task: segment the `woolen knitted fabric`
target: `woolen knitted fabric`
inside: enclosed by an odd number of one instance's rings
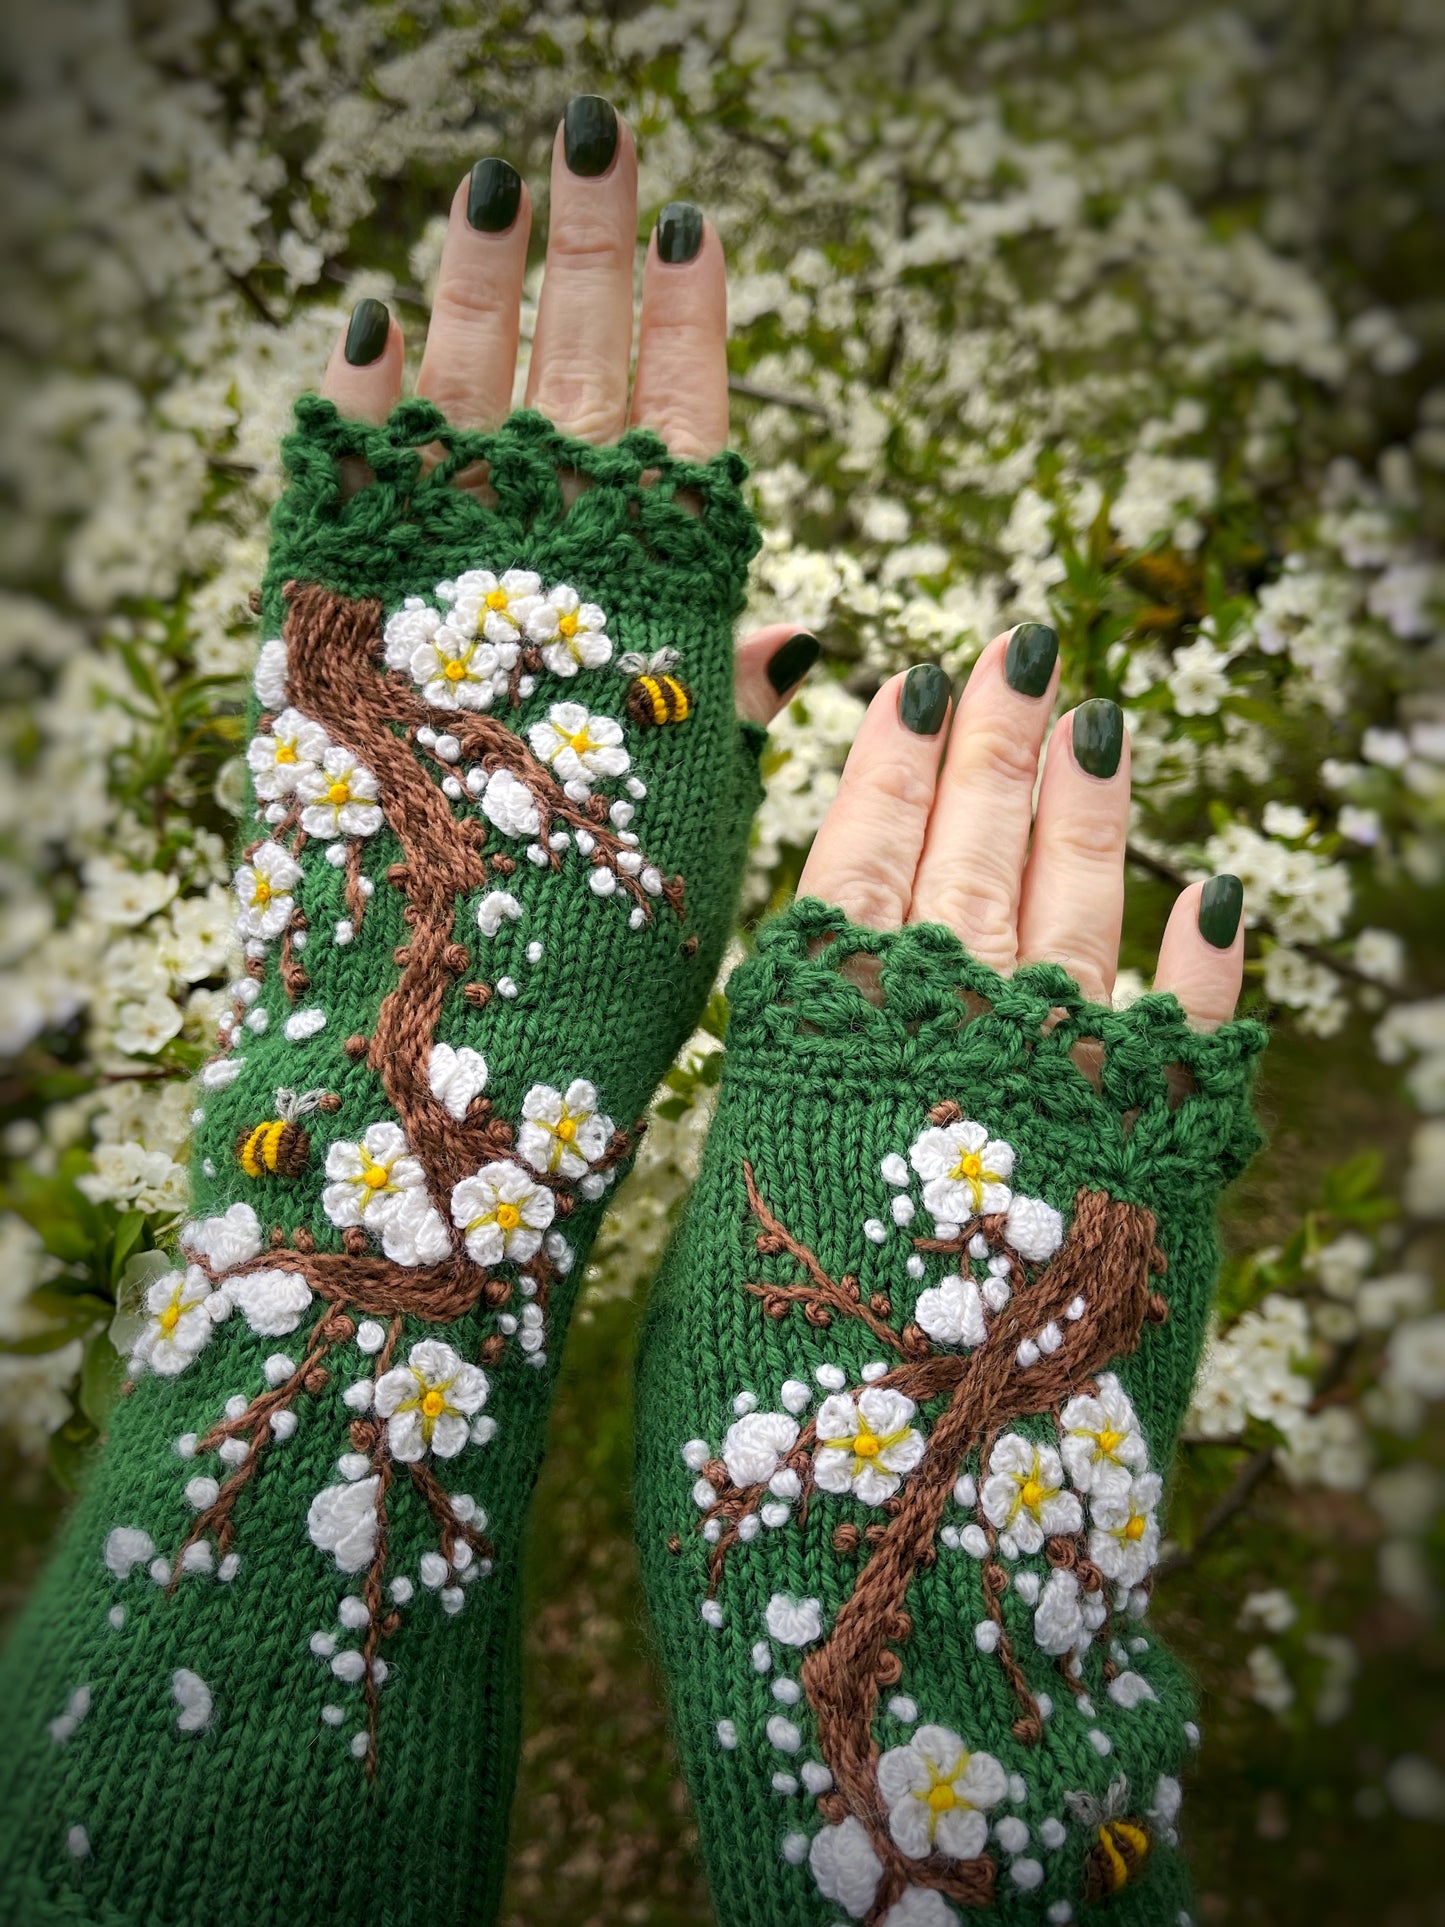
[[[638,1519],[643,1567],[721,1927],[826,1927],[849,1918],[887,1927],[1102,1919],[1159,1927],[1187,1920],[1188,1880],[1176,1843],[1181,1771],[1197,1738],[1189,1683],[1145,1616],[1162,1521],[1161,1484],[1191,1390],[1218,1264],[1215,1199],[1256,1147],[1247,1089],[1264,1033],[1248,1022],[1197,1035],[1172,996],[1147,996],[1122,1013],[1089,1004],[1061,967],[1035,964],[1003,979],[936,925],[878,935],[806,899],[770,924],[730,985],[732,1012],[719,1106],[687,1217],[651,1297],[639,1369]]]
[[[498,1904],[518,1732],[517,1585],[522,1533],[562,1339],[591,1238],[636,1145],[639,1115],[706,999],[735,907],[762,734],[735,720],[731,632],[756,539],[736,456],[684,463],[646,431],[596,449],[522,413],[491,434],[453,432],[430,404],[405,403],[383,427],[358,426],[313,396],[300,402],[268,568],[237,891],[248,969],[197,1098],[193,1212],[172,1271],[152,1284],[134,1320],[132,1374],[104,1454],[7,1652],[0,1681],[0,1920],[145,1924],[487,1922]],[[444,459],[424,475],[418,450],[435,441]]]

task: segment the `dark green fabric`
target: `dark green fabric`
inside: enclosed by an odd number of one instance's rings
[[[770,924],[730,983],[731,1019],[719,1106],[684,1225],[651,1296],[638,1371],[638,1520],[643,1569],[721,1927],[827,1927],[846,1916],[895,1927],[938,1927],[965,1919],[1044,1923],[1092,1916],[1083,1896],[1098,1833],[1067,1796],[1115,1802],[1103,1818],[1143,1822],[1153,1846],[1108,1906],[1107,1918],[1145,1927],[1175,1927],[1188,1903],[1188,1878],[1174,1841],[1171,1786],[1191,1751],[1192,1692],[1182,1670],[1106,1580],[1107,1621],[1084,1632],[1076,1693],[1056,1656],[1037,1645],[1030,1589],[1092,1561],[1095,1503],[1066,1476],[1081,1522],[1032,1550],[970,1552],[961,1533],[986,1533],[991,1522],[953,1480],[968,1474],[982,1487],[994,1441],[1011,1434],[1047,1451],[1061,1449],[1059,1414],[1111,1362],[1143,1443],[1129,1475],[1167,1472],[1203,1341],[1218,1261],[1215,1199],[1257,1146],[1247,1093],[1264,1032],[1248,1022],[1197,1035],[1172,997],[1149,995],[1122,1013],[1090,1006],[1062,968],[1032,965],[1005,979],[971,959],[947,930],[927,924],[880,936],[811,901],[801,901]],[[1006,1322],[1049,1290],[1050,1264],[1031,1265],[973,1342],[929,1337],[915,1320],[938,1324],[920,1299],[965,1261],[915,1248],[934,1228],[910,1154],[947,1100],[1013,1153],[1011,1191],[1058,1208],[1068,1233],[1086,1193],[1127,1225],[1150,1225],[1120,1203],[1151,1213],[1163,1263],[1145,1282],[1160,1298],[1127,1355],[1101,1358],[1041,1406],[1028,1384],[1049,1362],[1007,1364],[1027,1330]],[[809,1485],[823,1432],[778,1447],[779,1475],[801,1475],[804,1491],[769,1518],[758,1468],[734,1476],[739,1430],[767,1415],[806,1427],[832,1390],[867,1398],[869,1379],[983,1362],[1002,1345],[1011,1405],[955,1460],[923,1456],[885,1503]],[[876,1762],[934,1724],[1018,1778],[988,1806],[979,1846],[997,1897],[975,1908],[932,1888],[958,1862],[905,1856],[899,1878],[828,1896],[828,1828],[872,1824],[890,1841],[892,1802],[879,1792]],[[839,1616],[926,1478],[950,1491],[904,1575],[859,1747],[864,1791],[843,1799],[820,1720]],[[1059,1359],[1097,1325],[1123,1271],[1113,1231],[1084,1267]],[[983,1585],[990,1567],[1002,1575],[1000,1622],[1031,1693],[1052,1701],[1035,1737],[1018,1727],[1024,1710],[998,1654]],[[776,1598],[815,1604],[817,1633],[790,1645],[767,1620]],[[930,1442],[949,1417],[954,1391],[919,1392],[906,1424]],[[765,1207],[838,1289],[831,1299],[800,1254],[771,1241],[749,1199],[745,1166]],[[727,1535],[714,1551],[702,1532],[709,1518]],[[846,1673],[845,1700],[868,1684]]]
[[[301,1922],[486,1922],[498,1905],[518,1730],[518,1559],[560,1348],[586,1253],[613,1190],[556,1219],[574,1254],[546,1309],[542,1367],[522,1347],[518,1264],[487,1268],[513,1294],[505,1310],[484,1295],[452,1323],[401,1311],[390,1363],[398,1370],[417,1341],[440,1340],[485,1371],[494,1437],[424,1463],[445,1493],[468,1493],[485,1514],[493,1568],[475,1581],[454,1571],[455,1615],[422,1573],[441,1531],[375,1415],[342,1399],[374,1367],[343,1279],[334,1308],[316,1296],[285,1332],[257,1330],[239,1305],[174,1376],[145,1372],[121,1401],[109,1445],[4,1658],[0,1692],[0,1920],[186,1927]],[[478,927],[479,889],[458,900],[453,934],[463,951],[433,1039],[482,1053],[493,1114],[516,1128],[529,1089],[590,1080],[602,1111],[630,1131],[706,999],[731,924],[757,784],[758,735],[735,720],[731,631],[757,537],[732,454],[702,465],[671,460],[649,432],[594,449],[523,413],[492,434],[454,434],[429,404],[404,403],[384,427],[365,427],[308,396],[284,450],[291,482],[276,508],[261,633],[280,634],[289,583],[313,584],[393,610],[466,569],[530,569],[603,607],[613,660],[566,680],[544,671],[518,708],[493,708],[521,736],[561,700],[619,720],[641,797],[631,826],[647,862],[686,879],[682,912],[654,898],[649,922],[631,928],[632,898],[593,893],[594,866],[575,845],[541,869],[526,858],[526,840],[489,828],[484,851],[516,859],[486,882],[514,893],[524,913],[488,937]],[[242,1075],[198,1096],[193,1212],[207,1224],[237,1205],[253,1209],[263,1245],[220,1284],[266,1270],[268,1244],[341,1255],[344,1235],[322,1206],[327,1150],[394,1118],[382,1069],[345,1046],[371,1033],[415,932],[392,868],[407,831],[393,800],[386,825],[354,840],[372,893],[350,943],[340,941],[348,880],[313,836],[299,851],[304,987],[287,994],[276,939],[258,957],[259,991],[237,1036]],[[266,1442],[231,1511],[238,1568],[222,1578],[218,1542],[206,1570],[152,1578],[147,1553],[121,1578],[104,1556],[117,1527],[144,1533],[155,1560],[171,1561],[198,1515],[187,1482],[240,1476],[212,1450],[179,1457],[176,1444],[221,1422],[227,1401],[265,1395],[267,1359],[303,1360],[316,1347],[314,1378],[290,1399],[295,1433]],[[387,1471],[386,1528],[360,1569],[344,1572],[307,1530],[317,1493],[347,1488],[346,1453]],[[333,1093],[337,1107],[304,1113],[310,1153],[299,1175],[245,1173],[235,1146],[277,1111],[276,1088]],[[625,653],[667,649],[691,699],[685,722],[644,730],[628,716]],[[391,1613],[394,1578],[413,1584],[378,1641],[374,1777],[368,1773],[365,1690],[329,1664],[370,1635],[338,1619],[343,1598],[377,1622]],[[443,798],[445,769],[416,753],[458,829],[484,821],[471,791]],[[187,1731],[182,1700],[178,1672],[203,1680],[211,1711]],[[376,701],[414,699],[406,673],[384,671],[375,637]],[[301,1009],[325,1012],[324,1028],[293,1041],[285,1026]],[[463,468],[487,477],[489,505],[451,485]],[[50,1730],[83,1688],[89,1705],[72,1729]],[[248,807],[242,848],[269,833]],[[439,442],[444,459],[423,476],[419,449]],[[462,993],[469,978],[493,990],[482,1008]],[[449,1198],[426,1174],[444,1224]],[[362,1228],[363,1265],[382,1255]],[[596,785],[610,799],[628,795],[620,780]]]

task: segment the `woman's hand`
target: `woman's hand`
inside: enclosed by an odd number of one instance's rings
[[[570,101],[554,142],[548,247],[525,400],[565,432],[599,445],[616,439],[630,426],[653,428],[675,455],[705,460],[725,448],[728,436],[725,266],[718,235],[695,206],[677,201],[664,208],[647,248],[636,374],[629,397],[637,211],[637,160],[632,132],[607,101],[585,94]],[[490,428],[502,421],[511,408],[531,214],[528,188],[507,161],[489,157],[478,162],[453,195],[427,342],[416,386],[460,428]],[[403,390],[403,333],[380,302],[361,302],[333,348],[321,391],[345,415],[376,424],[386,419]],[[746,636],[737,650],[738,714],[759,723],[769,722],[818,656],[817,642],[788,625],[773,625]]]
[[[804,869],[798,890],[842,909],[856,922],[881,931],[916,922],[945,923],[975,957],[1006,973],[1019,964],[1048,961],[1065,965],[1088,997],[1108,1003],[1117,971],[1130,795],[1129,745],[1119,707],[1106,699],[1085,702],[1047,729],[1058,682],[1057,637],[1045,624],[1027,623],[991,641],[972,668],[941,757],[951,702],[949,679],[933,665],[922,664],[886,682],[871,704]],[[1237,878],[1221,876],[1183,890],[1173,908],[1160,951],[1154,988],[1176,994],[1193,1028],[1211,1030],[1230,1019],[1241,987],[1243,955],[1242,890]],[[1047,733],[1048,750],[1041,782],[1038,765]]]

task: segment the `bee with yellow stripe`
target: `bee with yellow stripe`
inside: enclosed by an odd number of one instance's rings
[[[644,728],[685,722],[691,712],[692,696],[686,685],[671,672],[679,659],[679,651],[665,647],[648,657],[639,652],[628,652],[619,657],[616,664],[617,671],[631,678],[626,699],[627,713],[638,726]]]
[[[254,1180],[269,1175],[296,1178],[306,1170],[310,1151],[310,1136],[299,1120],[315,1110],[332,1111],[339,1108],[340,1098],[319,1088],[301,1094],[283,1087],[275,1091],[277,1116],[241,1130],[235,1142],[235,1154],[244,1172]]]
[[[1065,1801],[1074,1817],[1096,1834],[1095,1842],[1086,1860],[1085,1897],[1092,1902],[1106,1901],[1138,1879],[1153,1842],[1148,1824],[1142,1819],[1127,1816],[1129,1789],[1127,1779],[1121,1776],[1109,1785],[1103,1801],[1081,1792],[1069,1792]]]

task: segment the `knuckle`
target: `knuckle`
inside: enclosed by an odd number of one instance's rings
[[[1019,730],[1009,730],[998,719],[972,724],[959,731],[960,756],[949,759],[950,774],[955,784],[964,785],[982,779],[1003,787],[1032,789],[1038,770],[1039,744],[1033,736]]]
[[[906,907],[896,882],[877,872],[870,871],[853,876],[830,892],[822,892],[826,900],[834,901],[854,923],[868,929],[881,930],[896,929],[901,925]]]
[[[518,299],[515,289],[500,282],[466,276],[459,276],[442,283],[437,289],[432,309],[432,333],[436,334],[438,325],[456,324],[465,327],[496,322],[516,308]]]
[[[565,272],[584,274],[624,272],[631,287],[634,241],[630,231],[625,236],[589,221],[554,219],[547,242],[547,271],[557,268]]]

